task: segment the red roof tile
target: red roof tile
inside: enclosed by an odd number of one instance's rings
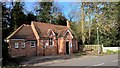
[[[48,34],[47,33],[49,29],[53,30],[53,31],[56,35],[58,37],[63,36],[64,32],[69,29],[65,26],[57,25],[47,23],[35,22],[34,23],[35,27],[40,37],[46,37]]]
[[[10,38],[15,39],[17,38],[18,39],[24,39],[24,38],[28,40],[36,40],[35,36],[30,25],[24,25],[20,28],[22,29],[20,29]]]
[[[48,35],[49,28],[50,29],[55,33],[56,37],[63,37],[63,36],[65,33],[69,28],[66,26],[56,25],[48,23],[34,22],[33,23],[33,24],[40,38],[41,37],[47,37]],[[36,38],[31,27],[31,25],[26,25],[24,24],[21,26],[9,36],[8,35],[7,39],[11,38],[9,39],[23,39],[32,40],[36,40]]]

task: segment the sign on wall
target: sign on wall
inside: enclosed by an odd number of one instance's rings
[[[46,43],[44,44],[47,46],[50,44]]]

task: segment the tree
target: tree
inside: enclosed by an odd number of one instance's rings
[[[38,14],[37,18],[38,20],[39,21],[49,23],[51,23],[52,19],[51,11],[52,3],[53,2],[40,2],[37,10]]]
[[[105,40],[100,42],[106,45],[104,46],[114,46],[119,45],[119,41],[118,41],[117,37],[119,33],[117,32],[119,32],[118,29],[119,25],[118,27],[119,20],[118,22],[118,14],[119,16],[118,12],[119,13],[118,9],[119,5],[117,1],[117,3],[113,2],[115,3],[104,3],[104,7],[105,6],[102,10],[103,10],[105,14],[104,13],[104,18],[102,18],[102,23],[104,26],[104,28],[103,28],[106,32],[105,33],[101,33],[103,37],[104,38],[100,38],[103,40],[103,39]]]
[[[23,11],[24,9],[24,3],[22,2],[10,2],[10,6],[9,4],[10,7],[7,8],[6,5],[8,5],[8,3],[4,3],[3,1],[2,6],[2,50],[3,56],[2,54],[3,57],[3,61],[2,59],[3,63],[2,65],[6,65],[9,64],[10,57],[8,53],[8,45],[5,41],[6,37],[7,37],[15,30],[20,26],[23,24],[31,24],[32,19],[33,20],[36,20],[36,18],[32,13],[28,13],[26,16]]]
[[[82,1],[82,5],[80,5],[81,7],[81,21],[77,24],[76,29],[76,33],[79,40],[82,39],[84,41],[85,39],[85,44],[96,44],[98,43],[97,36],[97,27],[99,28],[98,30],[99,36],[99,40],[100,44],[103,44],[105,46],[112,46],[119,45],[120,40],[118,38],[120,33],[119,32],[119,18],[120,18],[118,13],[119,3],[102,2],[94,2],[94,3],[92,2],[88,3],[90,2],[84,3]],[[88,19],[88,21],[85,20]]]
[[[25,19],[26,18],[24,25],[25,24],[29,24],[30,26],[31,22],[32,21],[37,21],[37,16],[36,16],[30,12],[26,15]]]
[[[38,14],[37,19],[38,17],[38,21],[48,23],[60,25],[62,25],[66,26],[66,20],[67,20],[63,15],[59,7],[56,6],[54,2],[40,2],[39,4],[39,8],[37,10]]]
[[[2,65],[5,65],[9,58],[8,50],[8,46],[6,42],[4,40],[10,33],[9,34],[10,27],[9,26],[10,22],[9,24],[10,20],[10,12],[9,8],[6,8],[6,3],[4,1],[2,4],[2,54],[3,52],[2,57],[3,57],[2,62],[3,60]]]
[[[22,2],[12,2],[12,4],[11,9],[12,7],[11,12],[11,24],[10,25],[12,30],[15,30],[21,25],[25,22],[25,18],[24,17],[26,16],[23,11],[23,9],[24,3]]]
[[[58,12],[56,16],[57,17],[52,18],[54,19],[54,23],[58,25],[61,25],[66,26],[68,24],[66,22],[67,20],[62,14],[61,12]]]

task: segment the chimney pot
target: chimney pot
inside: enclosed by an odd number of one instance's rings
[[[70,23],[67,19],[67,27],[70,28]]]

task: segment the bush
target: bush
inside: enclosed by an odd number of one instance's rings
[[[6,66],[1,67],[3,68],[22,68],[22,67],[14,65],[8,65]]]
[[[106,54],[120,54],[120,50],[116,51],[108,50],[107,49]]]
[[[115,53],[111,50],[107,50],[106,53],[108,54],[112,54]]]
[[[120,54],[120,50],[119,50],[115,52],[118,54]]]

